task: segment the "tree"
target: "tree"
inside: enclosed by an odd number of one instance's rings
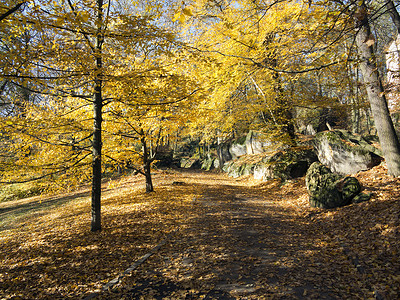
[[[346,97],[338,97],[341,93],[335,93],[337,86],[332,80],[334,72],[342,76],[347,55],[344,48],[334,42],[343,37],[347,25],[341,13],[327,12],[326,7],[321,4],[309,7],[295,1],[275,2],[269,5],[261,1],[238,1],[234,3],[227,1],[194,1],[183,8],[176,19],[186,23],[188,27],[195,26],[194,34],[194,47],[209,57],[214,66],[205,72],[209,82],[213,82],[210,95],[211,101],[207,101],[208,111],[216,113],[205,122],[209,126],[214,124],[219,130],[208,130],[230,138],[240,125],[242,132],[251,129],[265,132],[273,139],[289,144],[294,144],[295,108],[307,106],[311,108],[329,105],[333,102],[340,102]],[[321,82],[315,92],[311,87],[316,86],[311,78],[315,78],[316,73]],[[312,84],[305,89],[301,86],[306,80]],[[222,121],[210,121],[210,119]]]
[[[118,96],[112,90],[122,77],[131,77],[131,84],[136,85],[143,74],[148,71],[143,67],[132,71],[132,61],[148,56],[156,57],[162,53],[168,53],[175,42],[175,36],[169,31],[155,25],[156,17],[147,9],[124,13],[117,11],[112,1],[103,2],[103,0],[74,2],[70,0],[54,2],[43,0],[37,0],[29,3],[29,13],[21,20],[15,19],[16,27],[29,24],[34,32],[38,33],[39,38],[30,44],[32,57],[24,66],[22,75],[6,71],[2,74],[2,78],[19,78],[35,82],[35,88],[30,91],[42,96],[42,100],[29,108],[29,113],[25,120],[12,119],[5,122],[6,131],[18,133],[18,138],[12,141],[16,144],[35,145],[27,156],[21,155],[15,159],[22,168],[31,167],[32,172],[26,173],[27,177],[42,178],[46,176],[64,176],[66,172],[75,176],[79,165],[85,178],[88,154],[91,147],[92,157],[92,220],[91,231],[101,230],[101,179],[103,168],[102,160],[103,154],[103,130],[104,108]],[[50,159],[61,162],[58,166],[51,167],[46,163],[39,165],[38,157],[45,148],[43,144],[54,150],[47,154],[60,154],[62,148],[67,149],[65,162],[59,161],[57,156]],[[91,131],[88,126],[90,119],[94,123]],[[34,126],[34,130],[27,129],[27,124]],[[90,105],[92,109],[92,116],[88,115]],[[43,124],[52,124],[49,128]],[[20,58],[25,61],[25,55]],[[35,75],[29,74],[33,70]]]
[[[393,176],[400,176],[400,144],[391,119],[383,87],[380,78],[373,47],[374,43],[374,39],[370,29],[368,9],[364,1],[356,10],[355,19],[357,32],[356,39],[357,46],[360,57],[360,67],[371,108],[379,138],[384,155],[388,168],[388,173]]]
[[[154,191],[151,175],[151,165],[157,158],[158,151],[173,141],[174,134],[181,127],[186,125],[192,118],[190,114],[201,96],[200,88],[193,78],[187,75],[184,57],[190,54],[179,48],[168,55],[162,55],[154,58],[150,57],[144,58],[139,63],[135,61],[131,67],[132,72],[137,72],[138,67],[149,70],[138,78],[134,76],[125,76],[114,86],[113,91],[116,100],[108,106],[107,112],[110,116],[107,121],[105,134],[108,141],[105,157],[110,159],[109,163],[114,163],[128,167],[145,176],[146,182],[146,192]]]

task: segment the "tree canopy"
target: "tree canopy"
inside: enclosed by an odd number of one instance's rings
[[[25,1],[3,1],[0,7],[0,166],[2,183],[42,180],[48,189],[66,188],[92,181],[92,230],[100,230],[101,177],[120,168],[130,168],[148,177],[148,191],[152,191],[150,170],[158,151],[164,146],[175,144],[187,137],[195,137],[204,145],[236,139],[253,130],[263,133],[275,142],[285,145],[296,145],[298,137],[309,126],[319,130],[335,125],[361,133],[375,134],[371,122],[371,113],[376,124],[383,124],[380,120],[383,113],[386,131],[376,128],[392,175],[400,176],[400,168],[395,162],[400,154],[399,144],[384,94],[385,69],[382,65],[389,36],[397,37],[398,14],[394,3],[374,1],[366,3],[334,1],[235,1],[197,0],[181,2],[173,1],[86,0],[29,0]],[[363,62],[373,63],[372,71],[376,85],[382,90],[371,92]],[[376,102],[384,109],[377,112]]]

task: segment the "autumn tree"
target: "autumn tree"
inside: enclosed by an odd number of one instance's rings
[[[214,119],[221,118],[220,126],[228,137],[234,131],[238,124],[244,125],[244,130],[255,129],[269,134],[272,139],[283,141],[287,144],[294,144],[294,128],[296,121],[293,114],[296,107],[327,105],[328,100],[341,102],[337,94],[330,91],[335,88],[330,80],[334,71],[342,75],[347,55],[344,49],[333,42],[343,36],[342,28],[347,27],[340,13],[327,12],[323,4],[309,7],[297,2],[277,2],[269,5],[258,1],[221,2],[205,1],[196,1],[180,8],[176,16],[177,21],[182,22],[189,28],[195,25],[197,30],[188,31],[193,32],[194,47],[209,57],[214,66],[205,72],[212,84],[210,98],[207,104],[210,111],[215,111]],[[311,90],[307,94],[298,92],[304,78],[312,78],[317,72],[321,83],[318,88],[319,94]],[[329,85],[331,89],[319,87]]]
[[[120,165],[128,167],[145,176],[146,180],[146,192],[153,192],[151,173],[151,165],[157,157],[158,151],[167,146],[176,138],[175,133],[190,120],[190,112],[195,108],[201,93],[199,85],[191,78],[186,75],[184,57],[187,52],[180,50],[175,50],[172,56],[160,56],[155,59],[143,57],[132,63],[131,69],[132,73],[140,67],[149,70],[142,76],[127,76],[120,78],[120,81],[115,83],[113,90],[116,96],[114,101],[109,106],[107,110],[108,120],[105,133],[109,142],[107,146],[106,158],[110,159],[110,163],[114,162]]]
[[[379,138],[388,168],[388,174],[395,176],[400,176],[400,144],[390,115],[386,98],[376,61],[376,56],[373,48],[375,39],[371,31],[369,20],[368,8],[364,1],[356,9],[354,16],[357,30],[356,39],[357,47],[360,58],[360,67],[368,97],[373,115]]]
[[[29,12],[20,16],[24,24],[28,24],[39,37],[30,47],[34,55],[19,74],[5,71],[2,78],[24,78],[36,83],[31,92],[42,96],[41,101],[28,108],[27,118],[23,120],[17,117],[4,121],[4,131],[15,133],[14,143],[18,148],[19,142],[30,146],[27,155],[17,155],[13,162],[24,168],[30,167],[31,172],[24,172],[25,176],[39,178],[50,175],[66,178],[66,174],[78,176],[80,166],[83,171],[81,178],[88,177],[87,168],[89,156],[92,156],[92,220],[91,231],[101,230],[101,184],[103,145],[107,143],[103,139],[104,109],[118,97],[113,90],[122,77],[130,77],[132,86],[140,84],[140,78],[149,71],[146,67],[155,68],[147,65],[132,70],[133,61],[149,55],[155,58],[163,53],[169,53],[175,42],[174,36],[171,32],[156,25],[157,14],[152,12],[151,6],[136,8],[131,6],[125,14],[116,10],[117,6],[111,1],[84,1],[74,2],[69,0],[55,2],[37,0],[29,2]],[[42,160],[45,152],[47,157],[47,164]],[[5,176],[11,180],[12,171]],[[90,130],[90,121],[94,126]],[[29,74],[34,69],[35,75]],[[17,25],[20,20],[16,19]]]
[[[0,6],[0,22],[7,18],[7,17],[11,15],[20,9],[28,1],[19,1],[21,2],[13,3],[14,2],[8,3],[4,3],[4,4]]]

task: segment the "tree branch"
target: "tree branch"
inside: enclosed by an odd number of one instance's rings
[[[7,18],[9,16],[17,11],[22,5],[26,3],[26,1],[24,1],[22,2],[15,5],[15,6],[4,13],[0,15],[0,22]]]

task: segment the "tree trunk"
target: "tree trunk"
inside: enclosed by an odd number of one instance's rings
[[[98,22],[98,29],[96,38],[95,59],[96,59],[95,78],[93,111],[94,117],[93,140],[92,153],[93,151],[92,174],[92,210],[91,231],[96,231],[101,230],[101,179],[102,175],[101,173],[102,169],[101,162],[102,138],[102,105],[103,107],[102,98],[102,51],[103,35],[102,31],[103,5],[103,0],[97,0]]]
[[[289,145],[295,145],[295,140],[296,138],[295,133],[295,129],[293,123],[293,116],[292,111],[286,97],[285,98],[284,89],[278,72],[274,72],[273,77],[274,81],[275,99],[277,106],[276,112],[275,116],[280,127],[280,133],[284,136],[285,142]],[[277,65],[277,59],[273,59],[273,65],[276,69]]]
[[[396,9],[394,4],[392,0],[387,0],[386,5],[387,10],[397,30],[397,33],[400,34],[400,16]]]
[[[360,58],[360,69],[362,74],[375,124],[382,149],[387,165],[389,175],[396,176],[400,176],[400,144],[391,119],[383,87],[380,78],[373,48],[373,41],[368,19],[367,8],[364,2],[360,5],[356,18],[358,32],[356,38],[356,42]]]
[[[154,191],[151,174],[151,164],[152,160],[149,156],[149,152],[147,146],[146,141],[143,130],[141,130],[142,137],[141,138],[142,148],[143,154],[142,152],[143,158],[143,164],[144,172],[146,183],[146,193],[149,193]]]
[[[145,165],[145,170],[146,188],[146,193],[149,193],[154,191],[152,180],[151,173],[151,163],[149,162],[148,161]]]

